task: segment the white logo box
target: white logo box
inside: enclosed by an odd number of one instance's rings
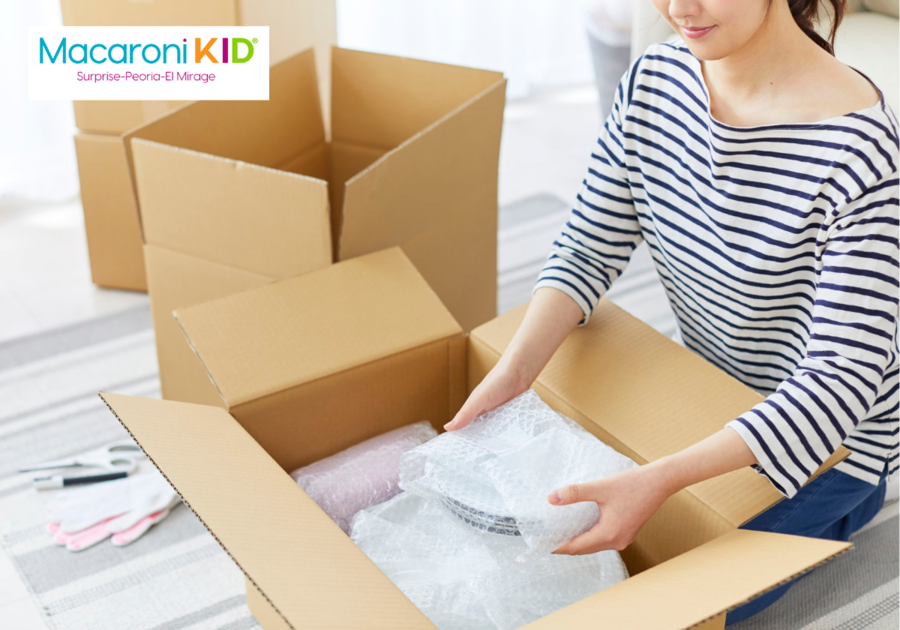
[[[225,26],[213,27],[69,27],[29,28],[29,96],[30,100],[269,100],[269,27]]]

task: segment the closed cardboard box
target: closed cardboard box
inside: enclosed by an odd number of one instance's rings
[[[434,628],[426,618],[288,476],[287,472],[394,428],[427,418],[438,428],[452,416],[469,392],[498,360],[524,316],[523,306],[465,334],[403,252],[394,248],[176,312],[177,320],[215,385],[225,408],[106,394],[102,398],[248,577],[248,603],[265,628]],[[847,543],[739,530],[740,525],[782,498],[764,478],[747,468],[692,486],[671,497],[622,554],[632,578],[530,624],[529,628],[570,629],[603,627],[654,630],[723,627],[725,612],[849,548]],[[679,450],[711,434],[762,399],[755,392],[604,300],[587,326],[572,332],[534,384],[543,401],[641,465]],[[847,453],[830,458],[823,470]]]
[[[140,0],[61,0],[63,24],[67,26],[268,26],[270,39],[269,56],[273,64],[311,46],[315,46],[320,60],[319,76],[323,79],[323,93],[328,93],[328,52],[336,42],[336,19],[335,0]],[[185,103],[178,101],[74,101],[76,125],[82,131],[119,134],[147,122]]]
[[[271,67],[269,102],[196,102],[126,134],[141,218],[163,396],[173,400],[210,403],[216,393],[170,317],[172,310],[211,298],[207,288],[226,291],[225,273],[234,275],[233,293],[255,283],[280,279],[399,244],[466,331],[496,315],[496,258],[498,161],[506,82],[498,73],[336,48],[332,52],[333,95],[330,137],[319,106],[317,73],[312,49]]]

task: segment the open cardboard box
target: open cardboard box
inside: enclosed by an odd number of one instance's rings
[[[347,259],[399,244],[466,330],[496,316],[497,173],[506,81],[498,73],[335,48],[333,52],[332,128],[330,141],[319,107],[314,53],[310,50],[271,67],[269,102],[196,102],[125,135],[130,148],[145,246],[144,250],[164,399],[217,405],[220,398],[171,317],[172,310],[326,266],[333,258]]]
[[[177,320],[208,372],[227,408],[102,393],[105,402],[247,576],[250,608],[265,628],[430,628],[430,622],[289,477],[287,472],[394,428],[428,418],[437,429],[452,417],[470,391],[497,361],[524,316],[523,306],[465,334],[403,252],[394,248],[176,312]],[[763,477],[747,468],[695,485],[671,497],[622,555],[633,578],[532,623],[533,628],[595,628],[600,619],[605,627],[656,630],[723,627],[725,612],[849,548],[846,543],[739,530],[740,525],[782,498]],[[604,300],[588,324],[570,335],[534,384],[543,400],[640,465],[675,452],[709,435],[760,400],[760,395]],[[846,450],[827,461],[822,471],[846,455]]]
[[[310,46],[315,46],[320,60],[319,75],[323,82],[323,93],[328,94],[328,56],[331,46],[336,43],[336,15],[335,0],[140,0],[61,0],[62,21],[66,26],[269,26],[269,58],[272,63],[278,62]],[[147,122],[185,103],[180,101],[73,101],[76,125],[82,132],[119,134]]]
[[[93,283],[103,287],[140,291],[147,290],[140,226],[122,134],[187,103],[183,101],[74,101],[76,126],[80,129],[75,141]],[[270,62],[278,62],[312,46],[316,49],[320,95],[330,95],[330,47],[336,43],[336,12],[334,0],[210,0],[196,1],[172,0],[61,0],[63,23],[67,26],[171,26],[261,25],[269,27]]]

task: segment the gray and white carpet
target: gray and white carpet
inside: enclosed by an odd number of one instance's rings
[[[99,389],[158,398],[159,388],[150,313],[142,307],[49,332],[0,344],[0,543],[21,574],[51,628],[59,630],[236,630],[259,627],[245,605],[243,576],[190,511],[181,506],[162,524],[130,547],[116,548],[104,543],[76,555],[54,545],[44,530],[44,503],[17,468],[36,461],[68,456],[124,437],[124,432],[96,395]],[[898,628],[898,503],[892,503],[854,539],[855,549],[803,579],[775,607],[735,628],[786,630],[885,630]],[[566,217],[567,204],[550,195],[539,195],[501,208],[499,242],[499,308],[501,313],[529,299],[531,288],[555,234]],[[609,297],[668,336],[674,332],[674,319],[645,247],[640,249]]]

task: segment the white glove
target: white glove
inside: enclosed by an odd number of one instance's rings
[[[112,543],[117,546],[128,544],[139,538],[153,525],[164,519],[172,508],[180,501],[176,493],[158,471],[152,469],[149,473],[75,489],[60,495],[48,504],[49,522],[48,529],[59,545],[64,545],[71,551],[80,551],[96,544],[112,536]]]

